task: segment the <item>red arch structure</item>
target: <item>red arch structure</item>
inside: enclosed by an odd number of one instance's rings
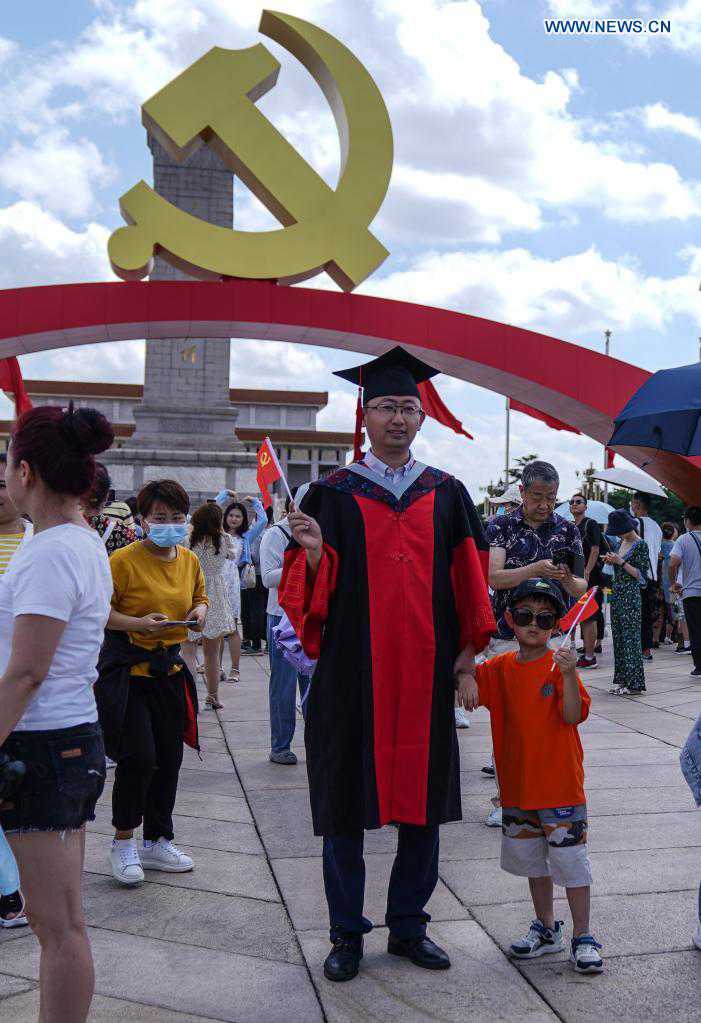
[[[394,300],[253,281],[231,280],[215,282],[187,281],[112,282],[30,287],[0,291],[0,357],[100,342],[146,338],[212,337],[251,338],[296,342],[376,355],[400,343],[448,374],[524,402],[567,423],[603,445],[611,435],[614,417],[650,374],[640,368],[545,335],[453,311]],[[701,495],[701,460],[640,448],[620,448],[622,454],[691,503]]]

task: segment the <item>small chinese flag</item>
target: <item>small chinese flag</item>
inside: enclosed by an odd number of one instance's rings
[[[560,621],[560,627],[563,632],[568,632],[578,617],[580,623],[587,621],[597,613],[598,609],[598,605],[595,596],[598,587],[594,586],[578,600]]]
[[[268,487],[284,476],[275,450],[269,437],[266,437],[259,450],[257,460],[257,481],[262,497],[262,503],[267,508],[273,503],[269,492]]]
[[[606,469],[614,468],[615,463],[615,452],[608,448],[606,448]]]

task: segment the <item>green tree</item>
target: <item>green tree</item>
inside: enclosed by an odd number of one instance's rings
[[[670,521],[682,526],[685,505],[678,496],[666,488],[664,488],[667,496],[664,498],[650,495],[650,516],[660,524],[666,521]],[[608,501],[615,508],[629,508],[634,491],[627,489],[618,488],[609,491]]]
[[[496,483],[492,481],[485,487],[479,489],[490,497],[501,496],[513,483],[521,481],[525,466],[530,462],[539,459],[539,455],[535,453],[516,458],[509,469],[508,480],[505,484],[503,475],[502,473]]]

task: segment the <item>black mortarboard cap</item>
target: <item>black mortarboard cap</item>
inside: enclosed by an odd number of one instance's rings
[[[408,353],[404,348],[398,346],[365,364],[341,371],[336,371],[334,375],[364,388],[363,404],[373,399],[390,395],[419,397],[418,385],[441,372]]]

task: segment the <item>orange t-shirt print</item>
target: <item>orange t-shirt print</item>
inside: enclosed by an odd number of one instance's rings
[[[553,654],[549,651],[541,659],[528,663],[518,662],[516,652],[505,653],[479,666],[476,672],[481,706],[488,708],[490,712],[495,761],[502,805],[526,810],[552,808],[577,805],[585,802],[584,785],[583,750],[576,725],[567,725],[562,717],[563,681],[559,668],[551,669]],[[591,700],[579,679],[579,688],[582,705],[581,722],[588,716]]]

